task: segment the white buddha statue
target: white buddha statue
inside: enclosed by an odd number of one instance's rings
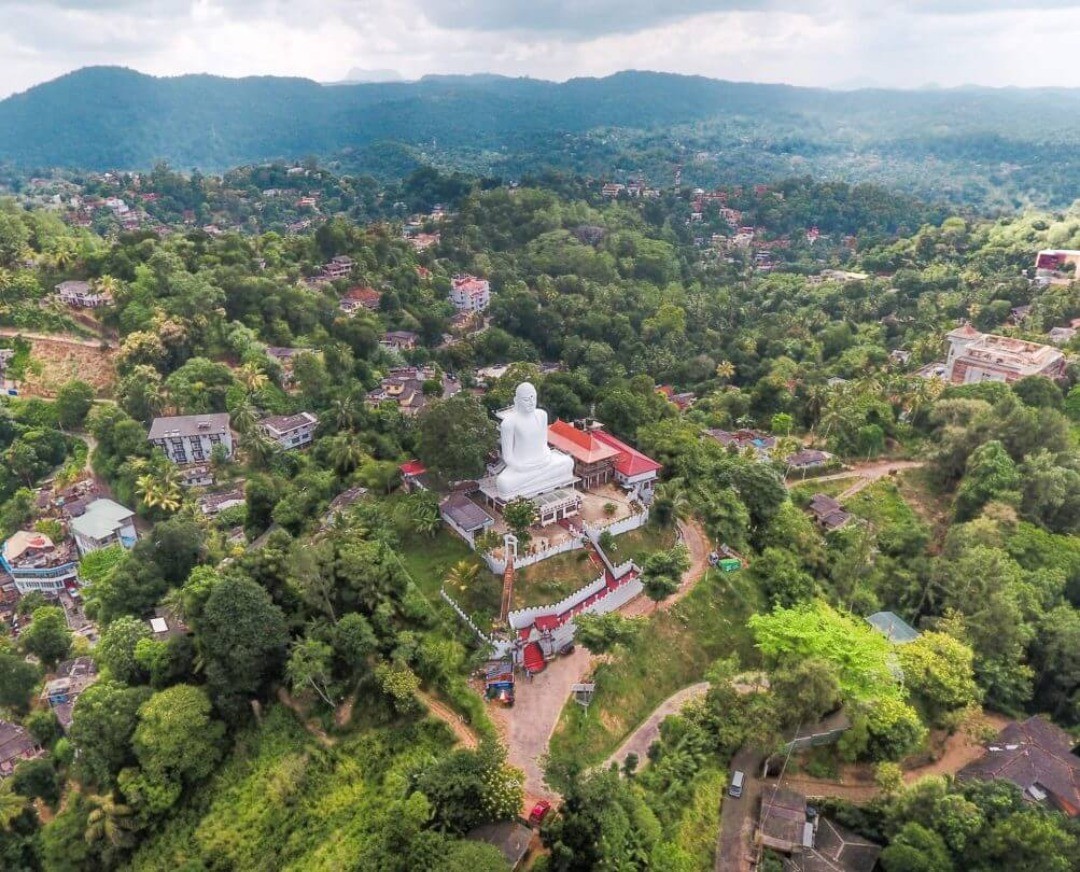
[[[520,496],[529,497],[572,484],[574,480],[573,471],[573,459],[568,455],[551,449],[548,444],[548,414],[537,407],[537,391],[531,383],[523,382],[516,389],[513,409],[502,419],[500,427],[501,453],[506,468],[495,478],[499,497],[507,501]]]

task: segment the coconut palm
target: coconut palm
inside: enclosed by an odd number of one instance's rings
[[[360,421],[361,411],[354,395],[350,393],[335,399],[331,404],[329,411],[329,420],[340,430],[354,430]]]
[[[258,414],[253,404],[246,398],[239,402],[233,410],[231,418],[232,424],[236,431],[245,436],[252,433],[258,421]]]
[[[433,537],[439,528],[441,521],[437,499],[428,492],[418,492],[410,497],[409,504],[409,519],[414,530],[418,533]]]
[[[76,261],[76,253],[73,245],[70,240],[65,238],[58,241],[56,248],[51,251],[48,256],[49,262],[54,269],[59,270],[64,270],[70,267]]]
[[[96,291],[101,294],[106,294],[114,298],[120,286],[118,280],[112,276],[107,274],[100,277],[94,281],[94,286]]]
[[[261,370],[257,364],[249,362],[243,365],[239,370],[239,380],[249,394],[253,394],[264,388],[268,384],[269,380],[268,376]]]
[[[138,825],[133,807],[117,802],[112,795],[90,797],[88,801],[94,807],[87,817],[87,827],[84,834],[85,841],[89,844],[95,844],[103,841],[113,848],[121,848],[130,847],[135,841],[134,831]]]
[[[444,580],[445,584],[459,591],[463,591],[474,584],[479,576],[480,566],[467,560],[461,560],[456,563],[448,570]]]
[[[366,453],[358,442],[348,434],[341,434],[333,438],[329,453],[330,461],[337,472],[344,475],[354,470],[363,463],[366,458]]]
[[[715,376],[719,379],[726,381],[730,380],[735,375],[735,368],[734,364],[727,360],[722,360],[717,365],[715,369]]]
[[[176,512],[182,504],[182,493],[179,482],[179,474],[174,468],[166,469],[143,474],[136,479],[136,491],[146,506],[153,508],[159,508],[168,512]]]
[[[254,427],[246,436],[244,447],[249,456],[256,465],[262,468],[266,468],[280,451],[280,446],[277,441],[269,437],[261,427]]]

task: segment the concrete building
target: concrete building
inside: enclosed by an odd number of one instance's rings
[[[315,430],[318,425],[318,418],[312,413],[304,411],[298,414],[287,416],[274,416],[263,419],[260,423],[267,435],[276,442],[285,451],[310,445],[313,440]]]
[[[66,281],[57,285],[55,289],[60,301],[70,306],[81,308],[98,308],[106,305],[110,305],[113,301],[111,294],[96,292],[88,281]]]
[[[486,310],[490,303],[490,283],[486,280],[469,275],[462,274],[453,276],[449,300],[459,312],[481,312]]]
[[[148,436],[149,441],[163,450],[168,458],[176,464],[201,463],[209,461],[215,445],[225,446],[227,459],[233,455],[233,444],[228,413],[210,414],[155,418],[152,424]]]
[[[1036,375],[1054,379],[1062,378],[1065,373],[1065,357],[1061,351],[1053,347],[1012,338],[982,333],[967,324],[946,334],[950,347],[945,365],[944,379],[953,384],[966,384],[987,381],[1013,382],[1024,377]]]
[[[64,589],[68,583],[74,584],[77,578],[77,553],[72,542],[64,542],[56,546],[47,535],[31,531],[19,531],[5,541],[0,551],[0,565],[12,578],[20,595],[33,591],[46,592],[58,592]]]
[[[118,544],[127,549],[133,547],[137,539],[137,532],[133,522],[134,513],[111,499],[97,499],[87,505],[84,513],[70,520],[69,526],[79,552],[83,556],[93,551],[113,545]]]

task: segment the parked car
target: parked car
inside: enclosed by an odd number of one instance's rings
[[[528,820],[530,826],[540,826],[544,819],[551,809],[551,803],[545,800],[539,800],[534,806],[530,813]]]
[[[732,776],[728,791],[728,795],[733,798],[738,798],[742,795],[745,778],[745,773],[739,770],[735,770]]]

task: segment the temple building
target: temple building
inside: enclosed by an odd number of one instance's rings
[[[548,443],[554,448],[571,456],[574,461],[574,473],[580,480],[583,488],[590,489],[610,482],[614,476],[615,461],[619,456],[619,450],[599,439],[596,433],[598,426],[577,426],[557,419],[548,429]]]
[[[950,347],[943,374],[945,381],[955,384],[966,384],[986,381],[1013,382],[1025,377],[1036,375],[1058,380],[1064,376],[1066,363],[1064,354],[1056,348],[1013,338],[981,333],[966,324],[946,334]]]

